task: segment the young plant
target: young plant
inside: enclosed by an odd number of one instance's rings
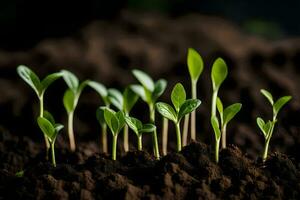
[[[154,132],[156,128],[156,126],[152,124],[141,124],[143,123],[139,120],[135,118],[127,116],[125,116],[125,120],[127,125],[133,130],[136,135],[138,139],[138,150],[141,151],[142,151],[142,134],[145,133]]]
[[[141,97],[142,100],[148,104],[149,110],[150,119],[150,123],[155,124],[155,104],[158,98],[162,95],[166,88],[167,82],[163,79],[159,79],[155,84],[151,77],[144,72],[143,72],[139,70],[133,70],[132,72],[135,77],[140,83],[142,85],[133,85],[130,87],[137,95]],[[160,156],[159,152],[157,134],[156,130],[154,130],[153,133],[153,145],[154,155],[158,160]],[[168,133],[164,133],[162,134],[166,134]]]
[[[49,142],[51,146],[52,163],[55,168],[56,166],[55,153],[55,149],[54,147],[56,139],[57,136],[59,131],[63,128],[63,125],[55,123],[54,119],[50,113],[46,113],[48,114],[43,117],[38,117],[37,122],[40,128]]]
[[[217,108],[220,116],[221,126],[221,135],[222,141],[221,145],[222,149],[225,149],[226,147],[226,131],[227,125],[240,110],[242,106],[242,104],[240,103],[236,103],[229,106],[224,109],[223,108],[223,104],[219,97],[218,99],[217,97]]]
[[[109,89],[108,92],[108,96],[111,103],[121,111],[123,111],[125,115],[125,116],[129,116],[131,110],[139,98],[137,94],[130,89],[130,87],[127,87],[124,91],[122,95],[118,90],[114,89]],[[128,131],[128,127],[126,123],[123,130],[123,136],[124,148],[125,152],[129,151]]]
[[[270,120],[267,121],[269,122],[265,122],[262,118],[258,117],[257,118],[257,124],[262,132],[265,138],[265,145],[262,157],[264,163],[266,161],[268,153],[269,143],[273,133],[275,125],[277,121],[277,116],[282,107],[291,100],[292,97],[290,96],[284,96],[280,98],[275,102],[274,102],[272,94],[266,90],[262,89],[261,89],[260,93],[261,92],[263,96],[265,96],[270,103],[273,109],[273,116],[272,121]]]
[[[203,61],[199,53],[190,47],[188,50],[187,63],[189,72],[191,79],[191,87],[192,99],[197,99],[197,83],[200,76],[203,70]],[[191,138],[192,140],[196,140],[196,113],[194,110],[191,114]],[[185,118],[184,122],[183,137],[183,145],[184,147],[187,143],[188,127],[189,119],[189,115],[186,115]]]
[[[23,65],[19,65],[17,69],[17,72],[22,79],[34,90],[39,100],[39,109],[40,107],[39,113],[39,117],[43,117],[44,115],[44,95],[47,88],[56,80],[62,76],[62,74],[60,73],[54,73],[47,76],[42,80],[40,80],[38,76],[31,70],[27,67]],[[44,134],[44,138],[47,152],[49,151],[50,145],[46,136]],[[46,159],[48,159],[48,154],[46,154]]]
[[[103,153],[107,153],[108,152],[107,143],[107,126],[105,122],[104,115],[104,111],[100,108],[105,108],[103,107],[101,107],[97,109],[96,114],[97,119],[100,124],[102,131],[101,137],[102,151]],[[110,102],[109,100],[107,88],[102,84],[95,81],[89,81],[87,84],[99,94],[103,101],[106,107],[109,108],[110,106]]]
[[[63,99],[63,103],[65,108],[68,115],[68,132],[70,148],[73,153],[76,149],[76,145],[75,142],[74,131],[73,127],[74,113],[78,103],[79,98],[84,88],[87,84],[90,81],[85,81],[80,84],[78,79],[74,74],[69,71],[65,70],[62,70],[61,73],[63,74],[63,78],[68,86],[69,87],[64,94]]]
[[[186,93],[184,88],[182,84],[178,83],[174,86],[174,87],[171,94],[171,100],[175,109],[174,111],[173,107],[166,103],[160,102],[156,103],[156,108],[159,113],[164,117],[174,122],[176,128],[177,144],[177,152],[181,151],[182,146],[181,141],[180,122],[183,117],[188,114],[195,110],[201,103],[201,101],[197,99],[190,99],[186,100]]]
[[[223,59],[222,58],[218,58],[214,63],[212,68],[211,75],[213,89],[211,113],[211,124],[213,128],[215,136],[215,160],[218,164],[219,156],[219,145],[221,136],[221,132],[219,128],[219,121],[216,115],[216,112],[218,92],[221,85],[226,78],[228,73],[227,66]]]
[[[111,109],[107,108],[104,108],[104,118],[106,123],[110,129],[111,132],[113,136],[112,151],[112,160],[116,160],[117,141],[117,138],[120,131],[121,131],[125,124],[125,117],[122,111],[120,111],[116,112]]]

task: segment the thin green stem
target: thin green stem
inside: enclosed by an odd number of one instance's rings
[[[216,114],[216,104],[218,92],[217,88],[216,90],[213,91],[212,102],[212,103],[211,107],[212,105],[211,110],[211,116],[215,116]]]
[[[102,142],[102,149],[103,153],[107,153],[108,149],[107,151],[107,126],[108,125],[104,124],[102,126],[102,138],[101,136]]]
[[[162,147],[163,155],[166,155],[167,154],[167,150],[168,136],[168,119],[163,117],[163,126],[162,141]]]
[[[138,139],[138,150],[141,151],[142,151],[142,136],[139,136]]]
[[[222,144],[221,145],[222,149],[226,149],[226,124],[222,126],[221,130],[222,136],[221,134],[222,140]]]
[[[42,94],[39,98],[40,106],[40,110],[39,117],[43,117],[44,115],[44,95]],[[46,160],[48,160],[49,156],[50,144],[45,134],[43,134],[46,148]]]
[[[71,151],[74,152],[76,149],[74,134],[73,125],[74,113],[73,111],[69,113],[68,114],[68,130],[69,142]]]
[[[265,145],[262,158],[263,160],[264,163],[267,159],[268,153],[268,151],[270,139],[267,139],[265,143]]]
[[[184,119],[183,132],[182,140],[183,144],[183,146],[186,146],[187,144],[188,131],[189,125],[189,114],[187,114]]]
[[[53,141],[51,144],[51,148],[52,162],[53,166],[56,167],[55,151],[55,147],[54,146],[55,142]]]
[[[216,140],[215,147],[215,162],[218,163],[219,161],[219,152],[220,140]]]
[[[124,147],[124,151],[127,152],[129,151],[129,147],[128,134],[128,125],[126,124],[123,129],[123,137]]]
[[[112,151],[112,160],[116,160],[116,156],[117,144],[117,135],[115,135],[113,136]]]
[[[158,144],[157,133],[156,128],[153,133],[153,147],[154,155],[156,158],[157,159],[161,158],[160,157]],[[155,124],[155,111],[154,106],[153,104],[149,104],[150,121],[150,122],[154,124]]]
[[[191,138],[192,140],[196,140],[196,111],[193,111],[191,114]],[[193,82],[192,80],[192,97],[193,99],[197,99],[197,86],[196,82]]]
[[[180,127],[180,123],[179,122],[175,124],[176,128],[176,132],[177,142],[177,152],[180,152],[182,148],[181,141],[181,136]]]

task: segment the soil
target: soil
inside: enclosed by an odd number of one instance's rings
[[[270,41],[247,35],[228,21],[213,17],[192,15],[173,19],[164,16],[135,14],[124,12],[118,20],[94,22],[69,37],[57,39],[45,39],[33,48],[26,51],[0,51],[0,199],[300,199],[300,94],[298,86],[300,85],[299,63],[300,53],[300,39],[285,39],[278,41]],[[156,79],[165,77],[168,81],[168,88],[161,101],[169,101],[170,90],[176,82],[181,81],[189,91],[188,73],[186,67],[186,51],[189,46],[199,50],[205,61],[205,70],[199,81],[198,93],[202,103],[197,114],[197,142],[192,142],[179,153],[175,153],[175,134],[170,123],[168,154],[159,160],[153,158],[151,150],[151,136],[144,136],[144,152],[135,151],[135,134],[130,134],[130,153],[124,154],[121,147],[122,139],[120,134],[117,161],[112,161],[109,156],[100,152],[100,129],[94,115],[96,109],[102,102],[92,90],[83,91],[75,116],[75,128],[77,151],[73,153],[69,152],[66,130],[59,135],[56,144],[57,167],[53,168],[51,164],[44,160],[44,151],[43,138],[35,123],[38,109],[36,96],[16,74],[16,65],[25,64],[29,66],[41,76],[65,68],[71,70],[83,80],[87,78],[99,81],[108,86],[121,88],[127,84],[135,82],[129,70],[140,67]],[[213,134],[209,124],[211,89],[209,70],[213,60],[218,56],[223,56],[229,67],[229,76],[220,90],[220,95],[226,105],[240,101],[243,105],[242,110],[228,127],[228,141],[229,145],[227,149],[220,152],[220,161],[217,165],[213,159]],[[292,95],[293,99],[279,114],[279,121],[270,144],[269,160],[264,164],[260,161],[264,140],[254,121],[258,115],[270,119],[271,108],[258,91],[262,88],[270,89],[276,98],[282,95]],[[45,106],[59,122],[66,122],[66,113],[60,100],[66,87],[63,81],[59,80],[47,90]],[[132,114],[147,122],[148,117],[143,111],[147,106],[140,101],[133,110]],[[15,176],[19,171],[24,171],[23,176]],[[157,116],[159,128],[160,121]]]

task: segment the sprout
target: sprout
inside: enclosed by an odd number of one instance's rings
[[[167,83],[164,79],[160,79],[156,82],[154,84],[154,81],[145,73],[139,70],[132,70],[133,74],[136,78],[141,84],[142,85],[133,85],[130,87],[136,94],[140,96],[143,101],[147,103],[149,108],[150,122],[155,125],[155,109],[154,107],[157,100],[163,93],[165,91]],[[156,130],[154,130],[153,135],[153,145],[154,155],[158,160],[160,156],[159,152],[157,135]],[[164,134],[162,135],[166,134],[168,133],[162,133]]]
[[[142,151],[142,134],[145,133],[154,132],[156,128],[156,126],[152,124],[141,124],[143,123],[139,120],[133,117],[126,116],[125,119],[126,122],[129,127],[133,130],[136,135],[138,139],[138,150],[141,151]]]
[[[63,99],[63,103],[68,115],[68,132],[70,147],[71,151],[75,151],[76,147],[73,127],[73,123],[74,113],[78,103],[78,101],[82,91],[89,81],[85,81],[80,84],[78,79],[74,74],[69,71],[65,70],[62,70],[61,73],[63,74],[63,78],[68,86],[69,87],[64,94]]]
[[[117,90],[115,89],[109,89],[108,92],[108,96],[111,103],[121,111],[123,111],[125,115],[125,116],[129,116],[129,114],[133,106],[134,106],[138,99],[139,98],[137,94],[130,89],[130,87],[127,87],[122,94]],[[126,153],[129,149],[128,132],[128,127],[126,123],[123,130],[124,144],[124,149]]]
[[[187,63],[189,72],[191,79],[191,86],[192,99],[197,99],[197,83],[200,76],[203,70],[203,61],[200,55],[194,49],[190,48],[188,50]],[[191,114],[191,138],[192,140],[196,140],[196,113],[194,110]],[[189,115],[186,115],[185,118],[184,122],[183,137],[183,145],[184,147],[187,143],[188,127],[189,119]]]
[[[47,76],[41,81],[37,75],[31,70],[27,67],[23,65],[19,65],[17,69],[17,72],[22,79],[34,90],[36,94],[39,99],[40,108],[39,117],[43,117],[44,115],[44,95],[47,88],[56,80],[62,76],[62,74],[60,73],[54,73]],[[50,146],[46,136],[44,135],[45,142],[46,146],[46,150],[47,154],[46,155],[46,159],[48,159],[48,153]]]
[[[262,89],[260,91],[268,100],[272,106],[273,110],[273,116],[272,121],[270,120],[267,121],[269,122],[265,122],[262,118],[258,117],[257,118],[257,124],[262,132],[265,138],[265,145],[262,157],[264,163],[266,161],[268,153],[269,143],[273,133],[275,125],[277,121],[277,117],[278,113],[283,106],[290,101],[292,97],[290,96],[284,96],[280,98],[274,103],[273,97],[271,93],[266,90]]]
[[[217,98],[217,108],[220,116],[221,126],[222,147],[224,150],[226,147],[226,131],[227,125],[240,110],[242,106],[242,104],[240,103],[236,103],[229,106],[224,109],[223,108],[223,104],[220,99],[221,98]]]
[[[190,99],[186,100],[186,93],[184,88],[182,84],[181,83],[177,83],[174,87],[171,94],[171,100],[175,109],[175,111],[169,104],[161,102],[156,103],[156,108],[159,113],[166,118],[174,122],[176,128],[177,144],[177,151],[180,152],[182,147],[181,142],[180,121],[186,115],[190,113],[196,109],[201,103],[201,101],[197,99]]]
[[[226,78],[228,73],[226,64],[222,58],[218,58],[214,63],[212,68],[211,75],[213,90],[211,110],[211,124],[213,128],[215,136],[215,161],[218,162],[219,158],[219,145],[221,136],[221,132],[219,128],[219,121],[216,115],[216,112],[218,92],[221,85]]]
[[[54,167],[56,167],[55,152],[54,146],[55,142],[57,136],[59,131],[63,128],[63,125],[55,123],[53,116],[49,113],[47,111],[47,114],[43,117],[38,117],[37,122],[40,128],[49,142],[51,146],[52,163]]]
[[[116,160],[117,138],[119,133],[124,126],[125,124],[125,120],[123,112],[121,111],[116,112],[109,108],[104,107],[104,118],[106,123],[110,129],[113,136],[112,151],[112,160]]]
[[[100,108],[98,108],[96,112],[96,116],[101,127],[102,131],[101,144],[102,142],[102,149],[103,153],[107,153],[107,126],[105,122],[103,110],[100,106]],[[102,84],[95,81],[90,81],[86,84],[92,88],[99,94],[103,101],[106,107],[108,108],[110,107],[110,103],[108,95],[108,92],[105,86]],[[103,106],[102,108],[104,108]]]

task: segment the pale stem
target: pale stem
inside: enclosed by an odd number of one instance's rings
[[[187,114],[184,119],[183,131],[182,142],[183,142],[183,146],[186,146],[187,144],[188,131],[189,121],[189,114]]]
[[[223,125],[222,130],[221,128],[222,137],[221,135],[222,139],[222,144],[221,145],[222,149],[226,149],[226,125]]]
[[[73,128],[73,124],[74,112],[72,111],[73,112],[69,112],[68,117],[68,130],[69,142],[71,151],[74,152],[76,148],[75,143],[74,133]]]
[[[264,163],[267,159],[268,153],[268,151],[270,139],[267,139],[265,143],[265,145],[263,154],[262,158]]]
[[[123,137],[124,147],[124,151],[127,152],[129,151],[129,147],[128,134],[128,125],[126,124],[123,129]]]
[[[218,92],[217,88],[216,90],[213,91],[212,102],[212,104],[211,107],[212,105],[211,110],[211,116],[216,116],[216,104]]]
[[[138,150],[141,151],[142,151],[142,136],[138,136]]]
[[[215,162],[218,163],[219,161],[219,151],[220,139],[218,139],[217,141],[216,139],[215,150]]]
[[[163,126],[162,141],[162,147],[163,155],[165,156],[167,154],[167,150],[168,134],[168,120],[167,118],[163,118]]]
[[[107,153],[108,149],[107,151],[107,126],[108,125],[104,124],[102,126],[102,149],[103,153]]]
[[[156,158],[157,159],[161,158],[160,157],[158,144],[157,133],[156,128],[153,132],[153,145],[154,155]],[[150,120],[151,123],[155,124],[155,111],[154,106],[153,104],[149,104]]]
[[[39,117],[43,117],[44,113],[44,105],[43,94],[39,97],[40,107],[40,112]],[[45,134],[43,134],[46,148],[46,160],[48,160],[49,154],[48,156],[50,148],[50,144]]]
[[[112,151],[112,160],[116,160],[116,156],[117,144],[117,135],[115,135],[113,136]]]
[[[191,114],[191,138],[192,140],[196,140],[196,111],[193,111]],[[197,99],[197,88],[196,81],[194,84],[192,81],[192,99]]]
[[[177,142],[177,152],[180,152],[182,148],[181,141],[180,125],[180,123],[179,122],[175,124],[176,128],[176,132]]]
[[[56,167],[55,153],[54,140],[51,144],[51,148],[52,162],[53,166]]]

